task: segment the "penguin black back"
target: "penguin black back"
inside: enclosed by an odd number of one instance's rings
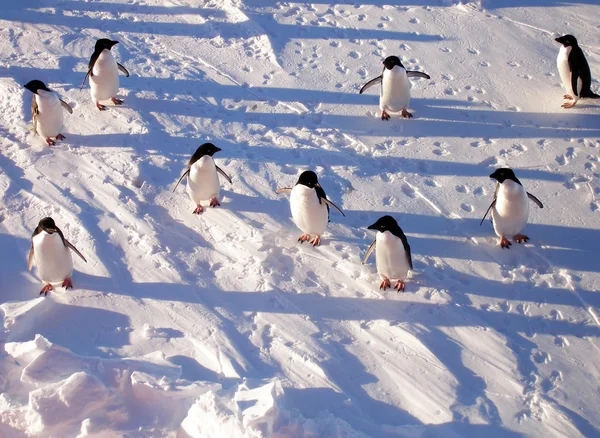
[[[591,73],[589,65],[582,50],[579,46],[576,38],[572,35],[565,35],[555,39],[555,41],[561,44],[565,47],[571,47],[571,50],[568,56],[568,62],[571,73],[571,82],[573,91],[575,95],[584,98],[600,98],[600,96],[591,91]],[[578,79],[581,79],[581,89],[578,94]]]

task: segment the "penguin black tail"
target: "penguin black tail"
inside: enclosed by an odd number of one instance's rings
[[[600,95],[596,94],[590,90],[586,90],[586,91],[581,93],[581,97],[584,98],[600,99]]]

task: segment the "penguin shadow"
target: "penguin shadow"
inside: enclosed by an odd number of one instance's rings
[[[57,58],[58,62],[58,68],[39,68],[25,67],[13,64],[0,70],[0,77],[12,78],[17,84],[21,86],[34,79],[40,80],[58,93],[60,97],[67,101],[74,110],[77,110],[78,104],[78,100],[72,101],[65,93],[79,90],[79,86],[85,75],[85,71],[80,72],[76,71],[77,66],[81,65],[84,69],[88,60],[71,56],[61,56]],[[31,122],[31,102],[33,94],[24,89],[23,112],[26,122]],[[66,125],[68,125],[68,114],[65,118]]]
[[[42,283],[32,274],[27,271],[27,255],[30,245],[29,240],[0,232],[0,258],[3,262],[0,266],[0,303],[22,302],[28,309],[11,320],[6,342],[23,342],[32,340],[36,334],[41,334],[50,341],[66,347],[79,354],[107,357],[104,348],[119,348],[129,344],[128,332],[115,330],[119,327],[129,327],[129,319],[126,315],[114,311],[63,303],[64,296],[73,292],[58,288],[46,297],[40,297],[39,293]],[[88,275],[75,269],[73,275],[75,287],[80,289]],[[72,336],[76,332],[78,336]]]
[[[246,215],[247,213],[268,214],[275,220],[282,225],[286,220],[291,224],[289,220],[289,204],[277,199],[271,199],[260,195],[256,196],[251,196],[231,191],[222,191],[222,197],[228,201],[222,204],[223,208],[227,209],[230,213],[254,228],[260,230],[264,229],[265,224],[251,218]],[[243,218],[237,217],[238,213],[244,214]]]
[[[386,431],[382,425],[394,427],[423,425],[422,421],[405,410],[399,407],[372,397],[365,388],[379,382],[376,376],[368,372],[363,362],[345,348],[344,343],[328,343],[324,348],[334,352],[328,360],[318,363],[329,379],[338,388],[339,392],[329,388],[299,388],[291,387],[285,389],[283,401],[291,406],[301,407],[302,415],[308,418],[318,418],[323,411],[328,412],[348,423],[355,430],[368,434],[368,436],[384,438],[399,437],[396,433]]]
[[[0,264],[0,303],[4,303],[12,301],[23,301],[28,299],[37,297],[42,286],[42,284],[33,273],[27,272],[27,260],[28,254],[31,244],[30,240],[22,238],[9,234],[7,229],[0,223],[0,260],[3,260]]]
[[[99,4],[97,8],[92,7],[84,1],[72,1],[65,5],[55,1],[51,12],[32,8],[26,3],[21,2],[3,11],[3,19],[25,23],[63,26],[69,29],[96,29],[108,34],[119,34],[126,30],[133,33],[174,36],[189,36],[198,37],[202,35],[213,34],[215,24],[222,36],[228,38],[239,37],[239,28],[236,33],[235,23],[216,21],[211,20],[215,18],[226,18],[226,11],[217,9],[176,6],[172,7],[164,6],[136,5],[117,4],[114,8],[109,4]],[[132,21],[127,18],[121,18],[120,14],[130,14],[133,13],[160,15],[176,15],[183,14],[208,18],[206,23],[195,23],[171,21]],[[111,15],[104,14],[102,19],[87,16],[84,12],[105,12]],[[258,36],[258,29],[253,34],[248,36]],[[118,14],[117,18],[112,17]]]
[[[447,266],[446,277],[461,278],[460,282],[445,279],[429,280],[435,288],[446,288],[453,303],[460,305],[463,319],[471,321],[476,325],[479,319],[482,327],[489,327],[502,334],[505,339],[506,347],[510,349],[516,361],[518,375],[542,377],[543,372],[534,361],[535,354],[540,348],[535,342],[537,333],[553,336],[571,336],[579,338],[597,337],[600,329],[585,322],[572,322],[561,320],[552,320],[544,316],[532,316],[490,309],[476,308],[467,294],[532,302],[539,305],[548,304],[566,305],[574,307],[582,307],[579,301],[570,290],[528,285],[521,282],[511,284],[499,283],[490,284],[487,280],[457,272]],[[457,401],[466,405],[476,400],[477,394],[473,389],[480,387],[485,397],[486,382],[462,364],[460,347],[442,331],[437,326],[433,338],[429,332],[426,336],[417,335],[419,338],[458,380]],[[562,399],[540,392],[540,396],[554,406],[566,416],[584,436],[599,436],[598,431],[583,417],[562,404]],[[489,398],[485,404],[487,412],[493,414],[492,423],[500,425],[502,421],[495,406],[489,406]],[[583,297],[597,306],[598,298],[591,297],[596,293],[588,291]],[[462,415],[459,410],[454,419],[459,421]]]
[[[548,0],[550,1],[542,0],[486,0],[485,4],[485,8],[491,10],[501,8],[530,7],[566,7],[569,5],[579,5],[584,4],[597,5],[596,0],[566,0],[556,1]]]
[[[187,380],[191,382],[199,381],[220,383],[224,389],[228,389],[239,383],[239,379],[233,378],[227,378],[203,366],[195,359],[191,357],[182,355],[176,355],[165,358],[170,362],[180,367],[181,367],[181,379]]]
[[[395,438],[399,436],[398,432],[387,431],[377,426],[382,424],[391,425],[397,424],[400,429],[404,426],[410,435],[422,437],[450,437],[454,438],[465,437],[476,437],[485,436],[491,438],[525,438],[523,434],[506,429],[498,424],[470,424],[459,420],[437,424],[424,424],[418,419],[402,409],[371,398],[364,404],[371,408],[377,408],[367,412],[373,415],[364,419],[361,410],[362,406],[357,406],[358,400],[352,396],[352,404],[348,404],[349,395],[356,393],[356,386],[351,386],[353,392],[347,393],[338,392],[330,388],[298,388],[294,387],[286,388],[283,398],[283,404],[291,406],[302,406],[301,413],[305,418],[317,418],[321,412],[327,411],[346,422],[355,430],[360,431],[374,437],[385,438]],[[385,416],[376,426],[373,423],[373,418],[381,418],[385,414],[393,414]],[[346,369],[345,364],[340,364],[341,369]]]
[[[526,232],[531,238],[530,242],[524,245],[513,244],[510,249],[501,249],[491,224],[487,220],[480,227],[480,219],[472,218],[451,219],[440,215],[425,215],[394,211],[370,211],[346,210],[346,222],[355,228],[364,228],[386,214],[394,216],[408,237],[414,255],[466,260],[485,261],[493,260],[499,263],[509,263],[517,255],[524,259],[532,256],[535,262],[547,266],[549,262],[554,267],[577,271],[600,272],[600,267],[596,261],[596,242],[600,241],[600,230],[596,229],[529,223],[526,228]],[[476,247],[467,239],[475,237],[487,240]],[[548,261],[538,259],[535,252]],[[453,237],[460,240],[446,238]],[[480,245],[484,245],[483,251]]]
[[[500,427],[501,421],[497,408],[486,392],[487,383],[463,363],[463,349],[446,332],[445,328],[460,327],[496,327],[508,339],[509,347],[515,352],[520,370],[537,369],[532,361],[535,344],[524,337],[521,333],[531,333],[531,326],[552,335],[599,336],[600,328],[583,323],[574,323],[563,320],[550,320],[543,317],[501,312],[491,312],[473,307],[467,297],[456,288],[445,284],[446,288],[457,303],[461,303],[460,307],[420,302],[408,302],[373,299],[325,296],[317,294],[289,294],[273,289],[263,292],[241,291],[222,291],[212,288],[203,289],[200,295],[209,302],[218,295],[220,304],[234,314],[243,314],[247,312],[261,312],[308,315],[317,327],[324,327],[332,320],[344,321],[387,320],[392,325],[401,324],[416,327],[429,327],[426,331],[414,334],[440,361],[450,374],[457,379],[456,401],[451,408],[454,420],[460,422],[465,407],[483,407],[490,423]],[[363,362],[357,363],[343,347],[336,346],[335,360],[321,364],[330,379],[357,403],[360,412],[369,412],[374,418],[350,418],[348,413],[339,415],[354,426],[364,431],[365,424],[372,423],[396,424],[393,418],[399,417],[398,424],[412,424],[410,415],[395,407],[372,399],[354,381],[372,382],[373,376],[365,372]],[[273,293],[290,304],[278,306],[270,299]],[[377,412],[396,415],[385,415],[385,419],[378,416]],[[398,315],[402,315],[402,320],[398,322]],[[351,311],[360,307],[360,312]],[[333,347],[329,342],[327,349]]]
[[[105,358],[114,357],[105,350],[120,348],[130,344],[129,331],[124,329],[130,328],[130,318],[125,314],[110,310],[62,303],[57,299],[51,296],[54,292],[50,292],[47,298],[40,299],[39,303],[18,317],[11,326],[6,342],[23,342],[30,341],[35,338],[36,334],[41,334],[51,342],[67,348],[77,354]],[[77,336],[72,335],[77,332]]]
[[[26,178],[23,169],[7,156],[3,154],[0,154],[0,169],[4,174],[8,176],[8,186],[3,196],[8,199],[16,195],[22,190],[26,192],[31,193],[33,186],[32,182]],[[0,127],[0,135],[2,135],[3,128]]]
[[[182,277],[187,277],[188,283],[182,283],[132,282],[124,287],[115,287],[108,278],[84,274],[79,277],[82,286],[91,290],[130,297],[134,299],[149,299],[168,302],[178,302],[197,305],[218,321],[219,330],[229,339],[236,351],[244,352],[244,357],[247,363],[240,363],[230,356],[232,366],[239,375],[249,378],[268,378],[278,374],[282,371],[271,363],[263,360],[259,351],[249,338],[247,332],[242,333],[235,322],[248,317],[236,302],[243,293],[235,293],[230,295],[212,284],[213,275],[209,268],[188,275],[182,272]],[[193,284],[198,278],[202,278],[209,286],[203,287]],[[262,307],[267,307],[269,298],[263,294],[259,299],[266,301]],[[228,309],[225,316],[220,309]],[[218,378],[213,380],[218,382],[222,379]]]

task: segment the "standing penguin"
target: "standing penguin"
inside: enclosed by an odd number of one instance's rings
[[[52,283],[62,283],[62,287],[66,289],[73,288],[71,277],[73,269],[73,262],[70,250],[72,250],[87,263],[85,258],[64,236],[51,217],[46,217],[41,220],[32,235],[31,240],[31,246],[28,258],[28,270],[31,270],[34,260],[37,267],[39,277],[45,284],[40,293],[45,295],[53,289]]]
[[[201,202],[210,199],[210,206],[215,207],[220,205],[217,198],[220,191],[220,185],[217,173],[221,174],[231,185],[232,179],[220,168],[215,164],[212,155],[222,150],[211,143],[205,143],[198,148],[189,161],[187,169],[182,175],[173,190],[173,193],[183,178],[187,175],[187,190],[190,197],[196,204],[197,206],[193,213],[198,215],[204,211]]]
[[[390,120],[388,112],[395,113],[401,113],[402,118],[413,118],[412,114],[407,110],[410,102],[410,83],[408,78],[413,77],[418,77],[430,79],[430,76],[425,73],[417,71],[406,71],[398,56],[389,56],[383,62],[383,71],[381,75],[369,81],[360,89],[359,93],[361,94],[370,87],[377,84],[381,84],[380,98],[381,120]]]
[[[404,280],[406,279],[409,269],[413,269],[411,253],[411,249],[406,236],[396,221],[392,216],[386,215],[377,220],[374,224],[371,225],[367,228],[377,231],[376,237],[369,247],[362,261],[363,266],[366,263],[368,258],[375,248],[376,252],[376,264],[378,273],[383,281],[380,284],[380,289],[386,290],[386,288],[391,287],[390,279],[396,279],[397,281],[394,287],[398,292],[406,290]]]
[[[290,207],[293,219],[296,224],[304,234],[297,238],[299,242],[309,241],[314,246],[320,245],[321,240],[320,235],[324,232],[329,221],[329,206],[334,207],[342,216],[346,216],[334,203],[327,199],[326,193],[319,183],[317,176],[313,171],[304,171],[300,176],[296,184],[293,188],[281,188],[276,190],[277,194],[286,193],[291,193],[290,198]],[[316,235],[314,236],[311,241],[311,235]]]
[[[62,140],[66,137],[59,132],[63,126],[63,115],[62,110],[63,108],[71,114],[73,113],[72,108],[65,102],[59,98],[55,92],[48,88],[42,81],[36,80],[32,80],[23,86],[34,94],[32,101],[32,117],[34,132],[39,135],[45,138],[48,145],[55,145],[54,137],[58,140]]]
[[[543,208],[543,204],[533,195],[525,191],[521,183],[516,177],[512,169],[506,168],[500,168],[489,176],[498,181],[493,200],[486,212],[480,223],[480,226],[487,216],[490,210],[492,210],[492,219],[495,232],[500,239],[500,244],[501,248],[508,248],[512,245],[508,238],[511,237],[518,243],[527,242],[529,237],[520,233],[528,222],[529,209],[528,198],[538,205],[538,207]]]
[[[598,99],[600,96],[591,91],[591,73],[588,63],[582,50],[578,45],[576,38],[571,35],[565,35],[554,40],[562,45],[557,58],[557,65],[563,86],[567,92],[564,96],[565,99],[572,100],[572,102],[567,102],[562,105],[563,108],[570,108],[574,106],[580,98],[589,98]]]
[[[119,78],[118,73],[119,69],[126,77],[129,77],[129,73],[124,66],[117,62],[113,56],[111,48],[119,42],[108,39],[99,39],[95,45],[95,49],[90,59],[88,67],[88,71],[83,81],[80,89],[82,89],[88,76],[90,81],[91,93],[92,98],[95,103],[97,108],[102,111],[106,109],[106,106],[99,103],[99,101],[111,99],[115,105],[121,105],[124,101],[115,97],[119,89]]]

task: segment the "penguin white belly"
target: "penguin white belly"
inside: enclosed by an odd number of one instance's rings
[[[326,229],[328,222],[328,212],[326,203],[323,200],[320,204],[315,189],[310,188],[301,184],[297,184],[292,190],[290,197],[290,207],[293,219],[300,230],[304,233],[315,235],[321,235]]]
[[[378,273],[382,279],[399,280],[404,281],[407,276],[409,268],[407,260],[407,256],[402,241],[388,230],[384,232],[378,232],[376,236],[376,265]]]
[[[38,106],[36,129],[41,136],[46,138],[51,137],[55,137],[59,134],[64,122],[63,117],[63,111],[59,99],[54,92],[50,92],[43,90],[38,90],[38,94],[34,96]]]
[[[117,63],[112,54],[109,50],[105,49],[99,56],[95,63],[89,78],[90,82],[91,92],[92,99],[96,102],[109,99],[116,96],[119,88],[119,80]]]
[[[401,67],[395,66],[392,70],[384,69],[382,81],[382,93],[380,99],[380,109],[383,111],[395,113],[401,112],[404,109],[408,109],[410,101],[410,84],[405,70]]]
[[[210,199],[219,195],[220,191],[220,185],[216,168],[213,159],[209,156],[203,156],[191,166],[190,172],[187,181],[187,190],[191,199],[197,204]]]
[[[557,59],[557,66],[562,83],[565,90],[567,94],[571,95],[576,102],[579,98],[579,92],[582,87],[582,82],[579,78],[577,82],[578,90],[573,90],[572,88],[571,73],[568,61],[569,55],[571,51],[572,47],[567,47],[561,46]],[[577,91],[577,95],[576,95],[574,91]]]
[[[495,233],[500,237],[512,237],[522,231],[526,225],[528,220],[529,208],[528,198],[526,192],[522,186],[510,180],[506,180],[500,185],[495,206],[492,210],[492,216]]]
[[[72,256],[69,249],[63,243],[58,233],[49,234],[43,231],[32,238],[34,252],[34,256],[38,274],[41,280],[47,283],[62,283],[64,280],[72,275],[73,267]]]

